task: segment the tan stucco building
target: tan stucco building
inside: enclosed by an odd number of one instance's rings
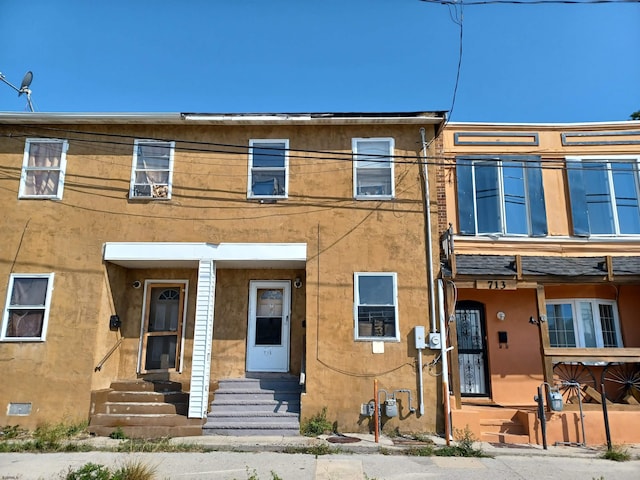
[[[0,297],[4,309],[0,337],[3,387],[0,391],[0,423],[34,427],[40,423],[90,419],[97,434],[143,424],[148,434],[167,433],[150,427],[161,425],[188,427],[190,435],[216,428],[211,406],[225,383],[254,378],[261,386],[293,376],[298,392],[288,411],[303,420],[327,408],[327,418],[342,431],[369,431],[373,424],[365,405],[372,401],[374,378],[380,386],[379,400],[391,406],[380,422],[387,429],[430,432],[442,427],[440,380],[430,364],[440,351],[416,348],[414,326],[441,335],[429,309],[429,253],[438,267],[439,205],[435,187],[425,202],[424,159],[435,156],[433,141],[444,116],[443,112],[360,114],[0,114],[0,196],[4,236],[0,256]],[[169,403],[174,406],[137,425],[144,413],[133,390],[143,390],[152,403]],[[431,230],[425,227],[425,204],[431,210]],[[435,185],[437,168],[430,165],[428,178]]]

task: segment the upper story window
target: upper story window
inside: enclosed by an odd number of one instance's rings
[[[613,157],[589,156],[587,157],[568,157],[566,162],[569,187],[574,234],[578,236],[601,235],[640,235],[640,219],[638,165],[640,156],[617,156]]]
[[[355,199],[391,199],[395,196],[394,173],[394,138],[352,138],[352,148],[354,156],[353,178],[354,188]]]
[[[2,328],[0,335],[0,341],[45,341],[54,273],[49,274],[11,274],[7,294],[7,299],[3,315]]]
[[[175,142],[148,140],[135,140],[130,188],[130,199],[171,199],[174,151]]]
[[[248,198],[257,198],[270,199],[287,198],[288,192],[288,157],[289,141],[285,139],[269,139],[259,140],[250,140],[248,186]]]
[[[64,179],[66,164],[66,155],[68,144],[67,140],[45,139],[37,139],[27,139],[25,148],[19,193],[19,198],[61,199],[63,193]]]
[[[551,347],[578,347],[587,348],[622,347],[617,308],[615,301],[595,299],[569,299],[565,300],[546,301],[547,318]]]
[[[354,276],[354,302],[355,334],[356,340],[390,340],[399,341],[397,290],[397,273],[370,273],[356,272]]]
[[[456,161],[457,185],[457,201],[459,220],[459,230],[461,234],[475,235],[488,234],[506,235],[545,236],[547,232],[546,212],[540,162],[539,157],[508,156],[494,157],[484,157],[459,157]]]

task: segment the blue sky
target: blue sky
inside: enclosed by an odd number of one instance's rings
[[[156,0],[66,1],[34,0],[27,2],[0,0],[0,70],[11,83],[19,85],[26,70],[33,70],[32,96],[36,112],[301,112],[450,110],[458,62],[460,27],[453,21],[448,6],[412,0],[267,0],[170,1]],[[493,5],[464,7],[462,64],[452,121],[539,122],[623,121],[640,108],[640,3],[596,5]],[[0,111],[24,111],[27,103],[6,85],[0,85]]]

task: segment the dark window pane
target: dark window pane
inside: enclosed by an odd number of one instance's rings
[[[545,236],[548,232],[547,228],[546,211],[542,178],[541,166],[539,161],[530,161],[526,163],[526,177],[528,193],[529,211],[531,226],[531,236]]]
[[[496,233],[502,231],[500,210],[499,183],[498,169],[495,162],[476,162],[475,167],[475,192],[477,208],[477,215],[478,233]]]
[[[9,310],[8,321],[6,333],[6,337],[41,337],[44,318],[44,310]]]
[[[282,344],[282,317],[257,317],[256,322],[255,345],[268,346],[278,346]]]
[[[49,278],[14,278],[13,287],[10,306],[28,306],[45,305],[47,288]]]
[[[581,162],[573,161],[567,161],[566,165],[570,196],[573,229],[576,236],[589,236],[590,232],[589,219],[586,197],[585,186],[583,171]]]
[[[506,233],[515,234],[528,234],[528,227],[525,182],[525,172],[522,162],[503,162],[503,182],[506,225]]]
[[[285,144],[279,143],[254,143],[252,146],[252,167],[285,167]]]
[[[608,304],[599,304],[599,310],[601,326],[603,338],[603,347],[618,347],[617,337],[613,312],[613,306]]]
[[[151,336],[147,338],[146,365],[146,370],[152,370],[176,368],[176,356],[177,336],[170,335],[168,336]]]
[[[465,234],[476,234],[475,223],[475,209],[474,205],[473,172],[472,162],[469,160],[459,159],[456,164],[458,217],[460,233]]]
[[[640,233],[640,212],[638,202],[638,194],[636,182],[635,164],[628,162],[613,162],[611,166],[615,193],[616,207],[620,232],[622,234],[636,234]]]
[[[252,193],[255,195],[263,195],[267,196],[278,195],[285,195],[285,170],[252,170]]]
[[[584,178],[590,229],[591,234],[611,234],[615,233],[615,229],[611,199],[611,193],[609,189],[609,181],[606,163],[593,163],[583,163]]]
[[[393,277],[385,275],[360,275],[358,278],[359,294],[359,305],[394,305],[393,286]]]
[[[389,337],[393,338],[396,336],[395,323],[395,307],[376,307],[360,306],[358,309],[358,337]]]
[[[151,300],[149,312],[148,332],[171,331],[177,331],[179,322],[179,311],[180,293],[178,288],[173,288],[155,287],[151,289]]]

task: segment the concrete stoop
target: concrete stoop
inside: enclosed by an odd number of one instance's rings
[[[114,381],[109,389],[92,393],[91,415],[88,429],[91,434],[102,436],[108,436],[119,428],[128,438],[152,438],[202,435],[202,420],[186,418],[189,394],[182,391],[182,386],[179,382],[134,380],[136,381]]]
[[[529,444],[530,440],[528,429],[519,417],[520,415],[518,409],[500,408],[493,408],[479,411],[481,434],[479,440],[483,442],[513,444]]]
[[[207,420],[203,428],[203,435],[228,435],[239,436],[262,435],[275,435],[294,436],[299,435],[300,424],[299,424],[301,388],[296,377],[290,375],[264,373],[266,374],[253,374],[244,378],[220,380],[211,405]]]

